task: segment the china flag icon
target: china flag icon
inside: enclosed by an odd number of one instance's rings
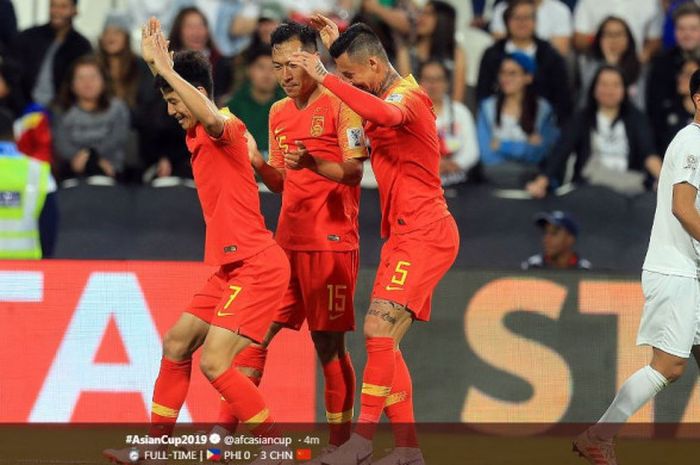
[[[301,461],[311,460],[312,456],[311,451],[311,449],[307,448],[298,448],[300,449],[296,449],[295,458],[296,460]]]

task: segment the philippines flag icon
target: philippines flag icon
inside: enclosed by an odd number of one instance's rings
[[[219,449],[207,449],[206,458],[210,461],[217,461],[215,462],[221,461],[221,450]]]

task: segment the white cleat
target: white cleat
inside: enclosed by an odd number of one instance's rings
[[[374,465],[425,465],[425,461],[421,451],[419,448],[397,447],[389,454],[378,461],[372,463]]]
[[[347,442],[338,447],[335,451],[323,457],[321,461],[322,465],[369,465],[372,461],[372,442],[369,440],[355,433],[354,433]]]
[[[596,465],[617,465],[613,441],[606,441],[591,437],[589,430],[586,430],[573,441],[572,450],[591,464]]]

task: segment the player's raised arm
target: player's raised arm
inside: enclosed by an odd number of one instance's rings
[[[158,75],[162,77],[182,101],[192,114],[203,126],[205,130],[210,136],[218,138],[222,135],[226,118],[220,113],[204,87],[196,87],[186,81],[173,68],[173,60],[167,48],[167,42],[164,37],[157,19],[151,18],[142,31],[142,55],[151,69]],[[174,104],[172,101],[167,103]]]
[[[404,122],[404,115],[400,108],[371,94],[344,82],[338,77],[328,72],[318,56],[303,51],[293,54],[292,63],[305,69],[308,74],[338,97],[349,107],[364,119],[381,126],[397,126]],[[400,78],[397,73],[396,79]]]

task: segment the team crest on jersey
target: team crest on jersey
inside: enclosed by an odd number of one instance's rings
[[[320,136],[324,130],[325,120],[324,116],[320,115],[316,115],[312,117],[311,128],[311,136],[316,137]]]
[[[685,169],[695,170],[697,166],[697,157],[689,153],[686,157],[685,163],[683,167]]]

